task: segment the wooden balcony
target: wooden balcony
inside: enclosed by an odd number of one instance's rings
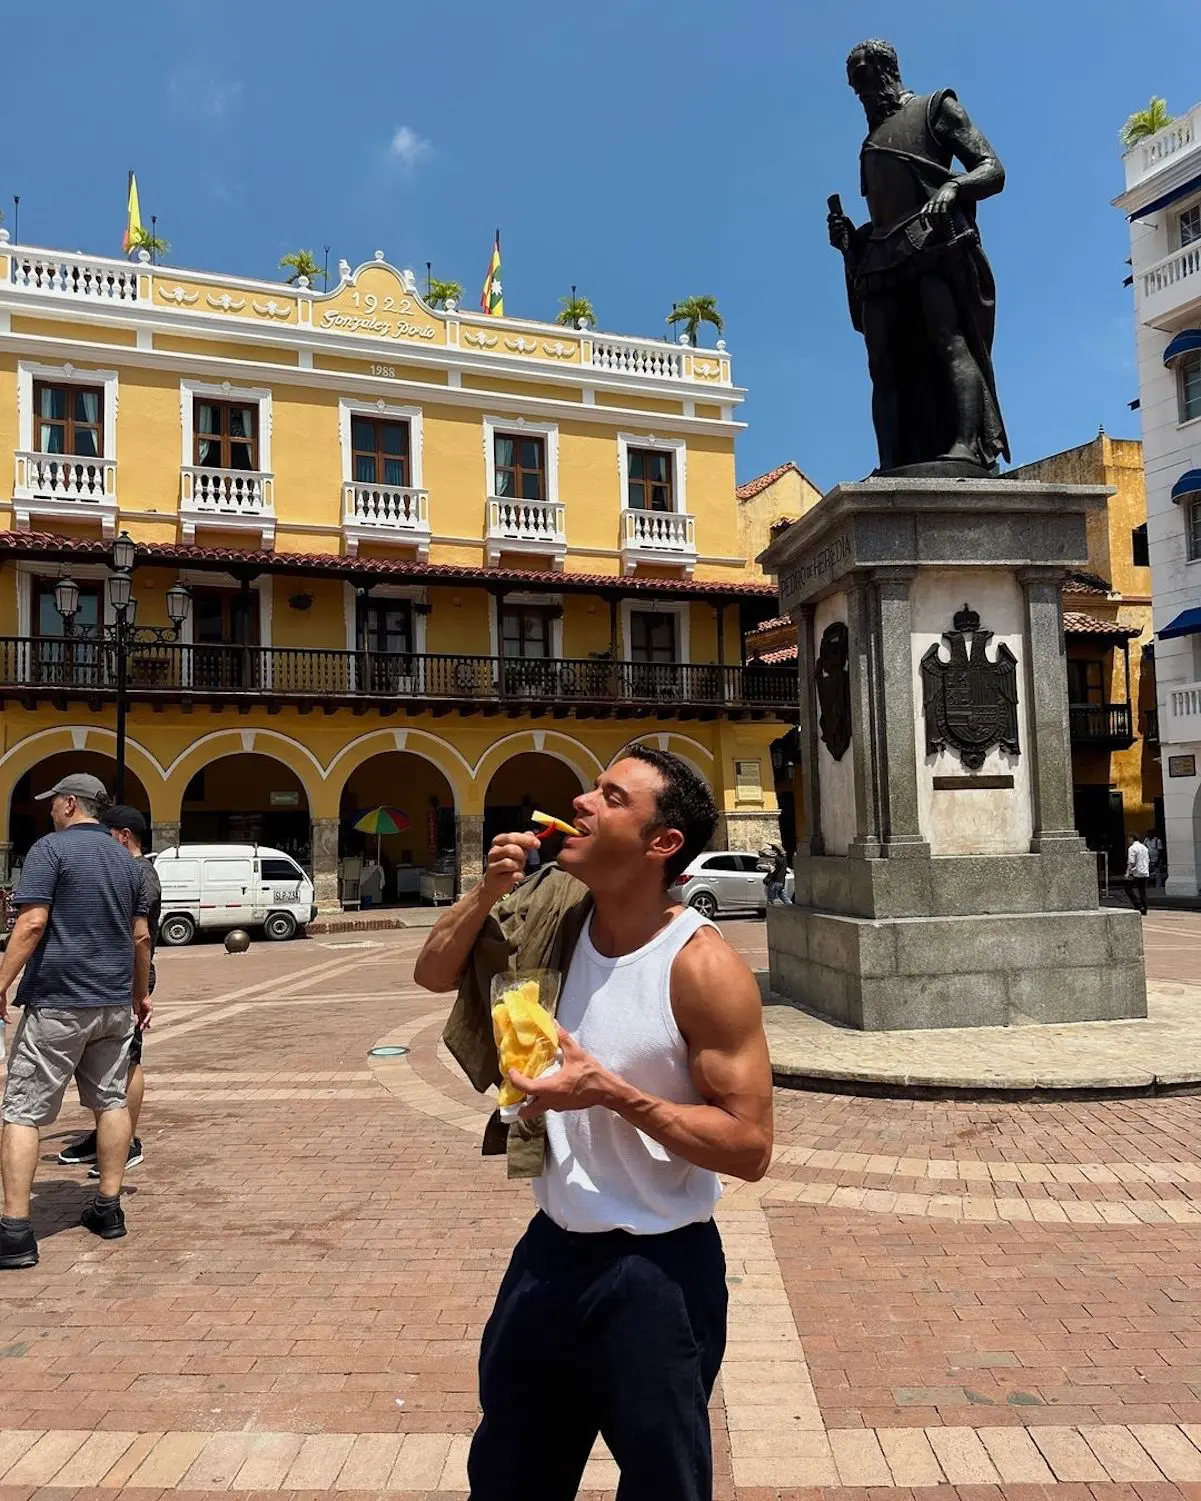
[[[1124,749],[1133,744],[1135,738],[1132,727],[1131,705],[1122,703],[1081,704],[1074,703],[1069,705],[1070,738],[1074,745],[1097,748]]]
[[[156,704],[232,706],[243,712],[260,703],[275,713],[284,705],[330,712],[345,706],[356,712],[551,716],[774,719],[795,721],[799,686],[795,671],[758,665],[648,664],[600,659],[523,659],[441,654],[382,654],[328,650],[192,644],[148,640],[130,647],[127,678],[129,699]],[[117,695],[117,653],[110,638],[80,637],[0,637],[0,701],[104,703]]]

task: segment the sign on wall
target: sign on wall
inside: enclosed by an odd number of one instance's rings
[[[1196,757],[1194,753],[1168,756],[1168,775],[1173,778],[1184,777],[1192,777],[1196,775]]]

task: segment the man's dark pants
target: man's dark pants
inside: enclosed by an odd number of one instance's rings
[[[712,1501],[712,1459],[707,1405],[725,1349],[727,1301],[724,1257],[717,1228],[711,1221],[657,1236],[570,1233],[539,1213],[516,1247],[483,1336],[479,1364],[482,1419],[471,1446],[468,1464],[471,1501],[571,1501],[599,1431],[621,1470],[620,1501]]]
[[[1124,885],[1126,893],[1133,907],[1145,916],[1148,910],[1146,897],[1148,877],[1125,877]]]

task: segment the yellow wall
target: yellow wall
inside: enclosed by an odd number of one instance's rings
[[[789,467],[777,480],[749,498],[737,500],[739,550],[751,563],[767,546],[770,540],[770,528],[776,521],[786,518],[792,520],[800,517],[821,499],[821,492],[796,467]]]

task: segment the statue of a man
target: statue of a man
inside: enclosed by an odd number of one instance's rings
[[[859,44],[847,58],[848,81],[865,107],[869,132],[861,150],[861,192],[867,201],[871,221],[858,228],[843,213],[837,195],[830,200],[828,226],[831,243],[844,254],[852,323],[865,337],[873,392],[873,418],[879,450],[879,474],[902,471],[964,476],[992,469],[999,456],[1008,457],[1008,444],[996,394],[991,355],[995,312],[995,283],[976,228],[976,201],[1002,191],[1004,167],[950,90],[916,96],[902,84],[896,51],[890,43],[876,38]],[[967,169],[959,175],[952,171],[953,160]]]

